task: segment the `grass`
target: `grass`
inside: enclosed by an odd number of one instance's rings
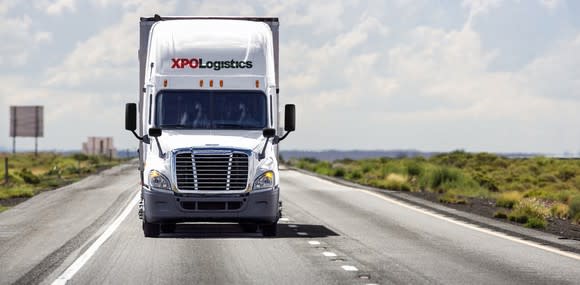
[[[51,153],[39,153],[37,157],[29,153],[19,153],[15,155],[0,154],[0,193],[0,206],[3,200],[14,198],[27,198],[35,195],[42,191],[56,188],[79,180],[86,176],[97,172],[103,169],[119,164],[122,161],[118,159],[109,160],[105,157],[91,156],[87,156],[82,154],[66,155]],[[8,184],[4,183],[4,157],[8,157],[9,163],[9,167]],[[0,211],[7,210],[3,205]]]
[[[580,160],[564,160],[542,157],[519,159],[511,159],[488,153],[468,153],[459,151],[449,153],[437,155],[430,158],[377,158],[357,160],[345,159],[331,162],[317,160],[312,158],[294,159],[287,162],[293,166],[322,174],[341,178],[354,182],[379,188],[400,191],[431,192],[439,194],[438,199],[441,203],[469,204],[471,198],[484,198],[494,200],[497,207],[504,208],[506,217],[524,224],[529,227],[540,228],[544,226],[548,217],[567,219],[580,224]]]

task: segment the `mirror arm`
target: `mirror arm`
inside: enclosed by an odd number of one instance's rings
[[[291,132],[292,131],[288,131],[281,137],[276,137],[275,142],[276,144],[281,141],[285,139]]]
[[[267,136],[266,141],[263,148],[261,153],[259,155],[258,159],[259,161],[265,158],[265,154],[266,148],[270,139],[270,137],[268,137]]]
[[[163,159],[165,158],[165,153],[163,153],[161,146],[159,142],[158,137],[155,137],[156,142],[158,149],[159,153],[159,157]]]
[[[137,134],[135,131],[136,130],[133,130],[131,131],[134,136],[139,140],[144,141],[144,137],[141,137],[138,135]]]

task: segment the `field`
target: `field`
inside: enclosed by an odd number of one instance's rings
[[[506,219],[533,228],[545,228],[548,222],[556,220],[569,221],[576,224],[580,224],[580,160],[567,160],[541,157],[522,159],[511,159],[488,153],[469,153],[458,151],[450,153],[437,155],[430,158],[382,158],[358,160],[347,159],[330,162],[307,158],[291,160],[287,164],[324,175],[337,177],[361,184],[384,189],[435,194],[439,202],[455,205],[468,205],[477,200],[490,201],[495,209],[494,218]]]
[[[28,153],[19,153],[15,155],[7,154],[0,154],[0,212],[17,203],[35,195],[43,191],[54,189],[77,181],[86,176],[118,164],[122,161],[118,159],[110,159],[98,156],[89,156],[81,154],[66,155],[51,153],[39,153],[37,158],[34,154]],[[6,185],[4,175],[5,171],[4,164],[4,160],[7,156],[9,163],[9,168],[8,182]]]

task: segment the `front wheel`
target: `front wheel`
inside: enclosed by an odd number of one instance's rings
[[[149,223],[144,220],[143,221],[143,228],[144,236],[147,237],[158,237],[160,234],[160,226],[159,224]]]
[[[277,223],[272,223],[274,224],[260,226],[262,227],[261,228],[263,236],[268,237],[275,237],[277,234]]]

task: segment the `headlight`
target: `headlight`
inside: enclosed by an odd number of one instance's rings
[[[253,185],[253,189],[255,190],[268,189],[273,188],[274,184],[274,173],[271,171],[267,171],[258,177],[255,181]]]
[[[149,174],[149,179],[150,187],[153,188],[158,189],[171,190],[171,187],[169,181],[164,175],[159,172],[155,170],[152,170]]]

